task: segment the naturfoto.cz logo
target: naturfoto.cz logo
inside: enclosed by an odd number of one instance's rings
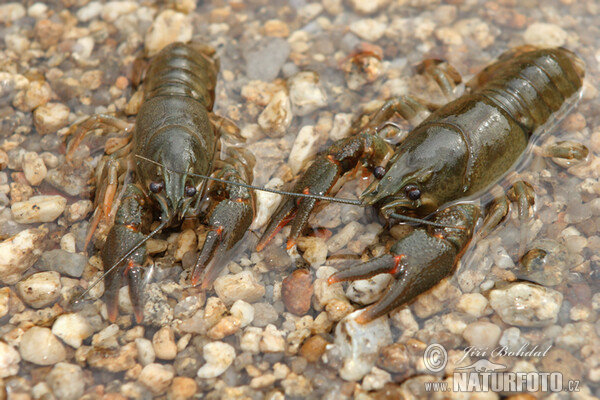
[[[452,388],[447,381],[425,383],[425,389],[429,392],[528,392],[557,392],[568,391],[575,392],[579,391],[579,381],[571,380],[565,383],[561,372],[516,372],[506,371],[507,367],[503,364],[495,363],[483,357],[471,364],[465,367],[455,368],[452,377]],[[540,351],[537,346],[532,347],[526,344],[517,351],[510,352],[506,347],[497,348],[488,353],[488,349],[469,347],[465,348],[465,355],[454,364],[459,364],[468,357],[504,356],[525,357],[544,357],[552,346]],[[444,370],[448,362],[448,355],[446,350],[442,345],[435,343],[428,346],[424,353],[424,365],[430,372],[437,373]]]

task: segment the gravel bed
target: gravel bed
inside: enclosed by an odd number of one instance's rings
[[[423,382],[452,382],[454,370],[483,359],[505,366],[510,372],[561,372],[564,379],[580,380],[579,393],[531,393],[532,398],[600,398],[600,126],[598,88],[600,53],[600,4],[594,1],[432,0],[212,1],[114,1],[58,0],[50,2],[1,2],[0,7],[0,339],[0,398],[37,399],[266,399],[303,398],[322,399],[465,398],[465,393],[426,393]],[[208,43],[217,49],[221,63],[214,112],[235,122],[257,160],[254,184],[274,188],[285,188],[326,145],[349,134],[349,126],[361,113],[374,111],[390,97],[414,93],[438,105],[448,101],[437,87],[417,72],[417,64],[428,58],[446,59],[467,80],[505,51],[518,45],[565,46],[587,63],[583,95],[571,112],[535,143],[539,147],[565,139],[585,144],[591,152],[586,162],[570,165],[533,155],[517,173],[536,189],[535,213],[527,225],[527,249],[540,249],[546,256],[526,270],[518,260],[520,227],[515,209],[491,235],[470,245],[455,274],[412,303],[364,326],[352,320],[360,308],[377,300],[391,279],[387,275],[349,284],[327,284],[327,278],[346,264],[384,253],[391,242],[411,229],[401,225],[387,231],[372,211],[342,204],[326,204],[310,220],[320,233],[300,238],[297,244],[308,268],[296,269],[296,262],[284,251],[286,228],[260,253],[253,251],[262,228],[279,203],[279,195],[257,192],[257,216],[243,245],[207,293],[188,286],[190,267],[207,231],[200,222],[165,231],[147,243],[154,276],[147,286],[143,325],[136,325],[126,288],[121,289],[117,322],[108,322],[102,282],[89,291],[89,300],[76,309],[69,302],[102,275],[103,267],[97,249],[87,255],[83,248],[93,209],[96,169],[103,160],[104,145],[115,143],[118,133],[88,135],[67,163],[65,159],[65,141],[71,126],[94,114],[113,113],[134,123],[141,96],[135,87],[142,55],[152,55],[173,41]],[[422,356],[430,343],[442,344],[448,352],[448,365],[436,374],[427,369]],[[544,353],[518,356],[465,353],[466,347],[514,352],[535,347]],[[366,186],[366,178],[345,182],[339,196],[355,199]],[[470,396],[492,400],[520,394],[489,392]],[[101,247],[108,227],[101,224],[92,247]]]

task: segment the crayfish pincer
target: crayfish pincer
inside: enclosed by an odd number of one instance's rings
[[[254,157],[243,149],[229,146],[221,151],[221,136],[235,136],[236,126],[212,113],[219,62],[212,47],[193,44],[173,43],[165,48],[152,59],[144,79],[143,102],[133,125],[108,115],[95,115],[77,126],[77,133],[69,145],[67,160],[73,154],[74,148],[91,129],[99,125],[113,126],[124,132],[127,145],[105,157],[97,173],[96,209],[88,239],[100,220],[114,221],[101,253],[106,273],[106,300],[109,320],[114,322],[118,314],[118,292],[126,278],[136,319],[139,324],[143,318],[144,271],[142,267],[146,260],[146,241],[162,229],[180,223],[185,219],[206,216],[209,232],[192,274],[192,283],[208,287],[226,262],[224,255],[244,236],[254,217],[254,194],[243,186],[234,186],[233,183],[251,183]],[[144,216],[153,209],[160,215],[160,223],[148,235]],[[119,182],[132,181],[121,189],[122,195],[117,197]],[[222,180],[208,183],[206,174]],[[219,153],[225,154],[223,159],[218,158]]]
[[[359,197],[360,206],[378,206],[381,216],[390,221],[408,221],[422,226],[392,246],[391,253],[337,273],[330,277],[329,282],[362,279],[384,272],[393,274],[396,278],[380,301],[370,307],[360,317],[361,322],[368,322],[407,302],[448,276],[473,235],[479,218],[479,207],[473,204],[485,194],[493,199],[483,213],[483,223],[477,234],[483,237],[508,214],[510,202],[504,192],[489,192],[494,185],[513,186],[508,192],[510,200],[517,203],[523,228],[534,196],[531,186],[522,181],[510,181],[510,172],[522,159],[528,147],[555,118],[574,105],[580,91],[584,74],[584,64],[574,53],[562,48],[540,49],[525,46],[508,52],[477,75],[467,85],[466,93],[440,108],[409,95],[390,100],[363,125],[355,124],[352,135],[335,143],[316,159],[294,186],[294,192],[319,195],[331,194],[339,178],[360,164],[373,171],[374,180]],[[288,249],[294,247],[297,237],[301,235],[316,204],[316,199],[289,199],[282,202],[260,240],[256,249],[261,250],[284,225],[291,221],[291,231],[288,238]],[[454,70],[439,62],[426,64],[425,73],[434,78],[446,96],[452,99],[455,85],[460,82]],[[544,156],[582,159],[587,156],[587,148],[575,143],[560,143],[543,151]],[[415,126],[396,147],[389,145],[381,131],[400,130],[390,121],[397,114]],[[421,117],[431,111],[430,115],[420,122]]]

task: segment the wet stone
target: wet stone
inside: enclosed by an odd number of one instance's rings
[[[193,28],[189,17],[184,14],[170,10],[165,10],[154,20],[145,37],[145,47],[151,57],[168,45],[175,42],[189,42],[192,36]]]
[[[59,362],[46,377],[46,381],[52,390],[53,394],[60,400],[75,400],[80,399],[84,392],[85,388],[85,382],[82,368],[78,365],[63,362]]]
[[[61,315],[57,318],[52,327],[52,333],[58,337],[64,342],[74,348],[78,348],[82,345],[82,341],[92,335],[93,329],[85,317],[84,317],[78,313],[69,313]]]
[[[258,49],[245,54],[246,62],[246,73],[249,79],[254,79],[269,82],[273,81],[279,74],[281,68],[287,59],[290,53],[290,46],[286,40],[278,38],[264,42],[266,44],[260,44]]]
[[[271,323],[275,322],[279,317],[278,313],[272,305],[268,303],[256,303],[252,305],[254,308],[254,314],[253,325],[258,327],[262,327],[266,326]]]
[[[487,348],[491,349],[496,347],[501,335],[501,328],[493,323],[482,321],[478,321],[470,324],[465,328],[462,334],[464,338],[470,346],[473,346],[479,348]]]
[[[297,269],[284,279],[282,285],[282,298],[285,306],[288,311],[296,315],[305,315],[310,310],[313,291],[313,287],[311,274],[309,271],[302,269]]]
[[[19,344],[19,350],[21,357],[25,360],[38,365],[52,365],[58,362],[63,361],[66,357],[66,353],[64,347],[56,336],[53,335],[50,329],[34,326],[24,333]]]
[[[491,290],[489,297],[490,305],[505,323],[518,326],[529,327],[534,327],[547,326],[556,323],[563,299],[563,295],[561,293],[549,288],[545,288],[532,283],[516,283],[509,285],[503,289]]]
[[[164,326],[155,333],[152,340],[153,347],[157,358],[165,360],[171,360],[175,358],[177,354],[177,347],[175,342],[175,338],[173,330],[169,326]]]
[[[243,300],[249,303],[253,303],[265,295],[265,287],[257,281],[253,273],[249,271],[243,271],[237,274],[222,276],[216,279],[214,283],[214,287],[215,291],[221,300],[227,305],[231,305],[237,300]]]
[[[370,372],[376,361],[380,349],[392,342],[392,338],[387,317],[383,317],[366,324],[358,324],[354,319],[363,312],[357,311],[343,318],[337,326],[335,332],[335,339],[334,343],[342,356],[343,364],[340,370],[340,375],[344,380],[353,381],[359,380]]]
[[[21,360],[21,357],[18,351],[10,345],[0,341],[0,378],[4,378],[15,375],[19,372],[19,364]]]
[[[154,395],[159,395],[166,392],[174,377],[174,375],[171,366],[153,363],[145,366],[142,370],[138,378],[138,381],[148,388]]]
[[[271,99],[259,116],[257,122],[265,134],[269,137],[275,138],[284,136],[284,135],[291,124],[293,116],[290,99],[285,91],[278,91]]]
[[[327,103],[327,96],[320,82],[320,78],[318,74],[314,72],[300,72],[288,80],[290,99],[294,115],[302,116],[307,115],[320,108],[324,107]]]
[[[79,278],[82,276],[85,267],[87,263],[87,257],[81,254],[71,253],[61,249],[53,249],[42,254],[35,267],[43,271],[55,271],[68,276]]]
[[[563,46],[567,38],[567,33],[562,28],[557,25],[548,23],[541,23],[537,22],[530,25],[529,26],[524,33],[524,39],[527,44],[549,48]]]
[[[61,103],[50,102],[35,109],[33,116],[33,121],[37,131],[41,135],[45,135],[54,133],[68,124],[70,111],[69,107]]]
[[[28,229],[21,232],[9,239],[0,242],[0,280],[6,284],[16,284],[20,279],[22,274],[28,269],[37,261],[41,254],[42,250],[41,246],[47,234],[46,229]]]
[[[206,362],[198,371],[197,376],[200,378],[213,378],[222,374],[232,363],[235,358],[235,349],[230,345],[226,343],[217,341],[206,344],[203,348],[203,356]]]
[[[66,206],[67,200],[63,196],[53,195],[49,195],[45,196],[34,196],[25,201],[15,203],[10,207],[15,221],[19,223],[27,224],[45,222],[51,222],[58,218],[63,212]]]
[[[58,300],[60,296],[61,289],[60,274],[54,271],[47,272],[41,272],[33,274],[24,280],[20,281],[16,286],[17,292],[26,304],[34,308],[42,308],[52,304]]]

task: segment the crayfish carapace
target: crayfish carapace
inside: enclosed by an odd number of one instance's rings
[[[407,96],[390,100],[363,126],[353,127],[355,134],[332,145],[312,163],[293,188],[296,193],[331,195],[338,179],[361,164],[373,171],[376,180],[359,196],[361,206],[378,206],[381,215],[390,221],[433,216],[419,228],[392,246],[391,253],[336,273],[329,278],[329,283],[367,278],[386,271],[397,277],[381,300],[367,308],[359,318],[360,322],[368,322],[407,302],[431,288],[450,273],[473,235],[480,211],[472,201],[506,178],[508,174],[522,158],[533,138],[576,98],[581,89],[584,72],[583,62],[571,52],[563,48],[535,49],[523,47],[507,53],[482,71],[469,83],[467,93],[439,108]],[[283,226],[291,220],[291,231],[288,238],[288,249],[294,247],[297,237],[302,234],[317,200],[288,198],[282,202],[256,247],[260,251]],[[487,207],[479,234],[484,236],[505,217],[509,209],[509,201],[502,192]],[[385,141],[379,130],[395,128],[389,121],[396,113],[416,126],[395,148]],[[509,195],[518,205],[520,218],[525,219],[534,197],[531,187],[523,182],[513,182]],[[454,71],[435,61],[426,65],[426,70],[436,79],[447,96],[458,81]],[[580,159],[587,157],[587,149],[582,145],[570,143],[546,149],[546,156]],[[419,123],[419,115],[433,111],[426,119]]]
[[[124,278],[128,281],[130,296],[137,322],[143,319],[144,272],[142,267],[146,258],[146,241],[163,228],[181,223],[185,218],[206,215],[209,231],[191,277],[192,285],[200,284],[204,288],[211,284],[220,271],[223,255],[241,239],[252,222],[254,214],[253,192],[246,188],[232,183],[251,183],[254,157],[244,149],[232,146],[220,151],[220,136],[235,135],[236,126],[212,113],[218,68],[218,60],[212,47],[174,42],[165,48],[152,59],[144,79],[144,97],[134,125],[108,115],[96,115],[78,125],[67,154],[68,159],[80,141],[90,130],[99,125],[109,125],[123,131],[131,142],[108,159],[98,171],[96,181],[105,183],[96,190],[96,212],[91,224],[91,232],[102,218],[114,220],[101,253],[105,269],[106,302],[109,320],[114,322],[118,314],[118,294]],[[152,206],[160,215],[160,224],[149,234],[144,234],[143,217]],[[122,174],[133,175],[132,183],[124,185],[116,211],[113,204]],[[207,174],[222,180],[207,183]],[[133,164],[134,168],[122,168],[123,164]],[[219,160],[219,152],[227,155]],[[124,153],[127,161],[122,163]]]

